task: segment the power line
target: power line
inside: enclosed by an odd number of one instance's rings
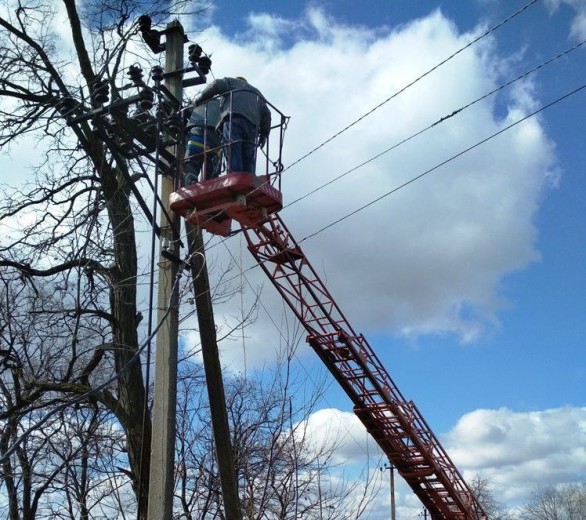
[[[297,242],[299,244],[316,236],[326,230],[347,219],[390,195],[402,189],[467,153],[534,116],[547,109],[568,98],[586,88],[586,83],[521,118],[487,137],[441,162],[429,169],[414,177],[397,187],[392,189],[380,196],[314,232],[306,236]],[[230,283],[240,277],[241,273],[220,282],[224,284]],[[258,263],[241,272],[244,274],[258,267]],[[211,249],[217,245],[224,244],[227,239],[224,238],[210,248]]]
[[[586,44],[585,40],[551,57],[547,60],[512,79],[447,115],[442,117],[433,123],[398,142],[388,148],[346,171],[289,203],[283,209],[287,208],[315,193],[364,166],[372,162],[409,141],[421,135],[436,126],[455,116],[474,105],[520,80],[525,78],[552,63],[578,49]],[[225,242],[228,237],[212,245],[209,250]],[[255,191],[261,187],[254,189]]]
[[[142,425],[141,429],[143,442],[141,442],[138,478],[138,484],[137,489],[141,489],[143,470],[143,459],[145,447],[144,441],[146,430],[147,418],[149,410],[149,400],[150,378],[152,351],[152,330],[153,322],[155,257],[156,253],[157,235],[160,235],[160,229],[157,223],[158,214],[157,207],[160,204],[162,212],[167,211],[158,194],[159,189],[158,185],[160,161],[160,150],[162,127],[162,118],[157,116],[155,147],[155,158],[154,181],[152,188],[154,196],[151,213],[152,217],[151,226],[151,236],[149,285],[149,289],[147,331],[146,354],[145,369],[145,394],[143,408]],[[173,221],[167,214],[167,220],[171,226],[175,225]],[[141,167],[144,172],[144,167],[140,161],[138,161]],[[151,185],[150,179],[147,174],[147,179]],[[161,99],[159,94],[159,103],[161,103]]]
[[[574,51],[586,44],[586,40],[583,41],[564,51],[553,56],[544,62],[523,73],[456,110],[424,128],[405,138],[383,151],[355,166],[289,203],[284,208],[289,207],[328,186],[364,166],[372,162],[391,151],[426,132],[436,126],[455,116],[483,100],[495,94],[518,81],[525,78],[552,63]]]
[[[41,427],[54,415],[70,406],[80,403],[92,396],[94,396],[114,382],[125,373],[139,358],[142,353],[148,346],[166,319],[172,308],[171,305],[167,305],[165,312],[152,332],[145,340],[123,367],[107,380],[103,383],[82,394],[67,400],[63,403],[47,413],[44,417],[28,428],[16,439],[12,445],[0,458],[0,464],[4,463],[8,458],[12,456],[18,447],[33,431],[37,430]],[[180,270],[174,284],[178,285],[181,278],[181,271]],[[32,410],[26,410],[18,414],[22,416],[30,412]],[[190,262],[191,254],[184,262]]]
[[[467,44],[425,72],[373,108],[345,127],[341,130],[301,157],[289,165],[283,172],[291,168],[320,149],[374,112],[393,99],[442,66],[462,52],[490,34],[526,10],[539,0],[532,0],[500,22],[472,40]]]
[[[479,141],[409,180],[397,187],[384,193],[379,197],[362,206],[303,238],[297,242],[299,244],[314,237],[322,232],[365,209],[392,194],[400,190],[458,158],[523,122],[566,99],[578,93],[586,88],[586,83],[567,93],[562,96],[519,119],[487,137]],[[242,276],[246,279],[247,283],[252,287],[245,274],[260,265],[256,264],[236,275],[222,282],[226,284]],[[225,244],[225,239],[222,239],[218,244]],[[574,48],[576,48],[582,45],[586,42],[582,42]],[[269,313],[266,313],[276,326]],[[261,302],[261,306],[267,311],[267,310]]]
[[[287,208],[317,192],[331,184],[379,158],[389,152],[451,118],[496,93],[520,80],[525,78],[552,63],[578,49],[586,44],[586,39],[577,44],[551,57],[547,60],[512,79],[449,114],[441,118],[435,122],[409,136],[381,152],[337,176],[302,196],[294,200],[283,208]],[[208,249],[212,249],[218,245],[225,243],[228,238],[224,238],[212,246]],[[550,105],[542,107],[542,111],[550,106]],[[443,163],[434,167],[435,168],[440,167]],[[161,204],[160,198],[157,202]],[[483,143],[476,143],[478,145]],[[530,114],[529,117],[534,114]]]
[[[586,88],[586,83],[536,110],[467,148],[454,155],[395,188],[387,192],[373,200],[325,226],[313,233],[305,237],[298,242],[299,244],[315,236],[367,208],[373,205],[381,200],[407,186],[447,164],[514,127],[550,107],[568,98]]]
[[[369,202],[314,232],[306,236],[297,242],[297,245],[316,236],[326,230],[345,220],[394,193],[404,188],[467,153],[534,116],[579,92],[586,88],[586,84],[584,84],[558,98],[521,118],[487,137],[439,163],[427,170]],[[221,282],[227,284],[241,276],[238,274]],[[261,265],[257,263],[242,272],[246,273],[260,266]],[[218,244],[224,243],[226,239],[222,239]]]

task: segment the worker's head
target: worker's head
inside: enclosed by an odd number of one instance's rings
[[[236,79],[246,82],[247,82],[246,78],[241,76],[237,76]]]

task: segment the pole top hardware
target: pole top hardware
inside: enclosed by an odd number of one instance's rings
[[[166,43],[161,41],[161,36],[166,36],[170,30],[174,30],[178,27],[181,27],[179,23],[177,26],[171,26],[164,30],[160,30],[152,29],[152,20],[150,16],[145,14],[138,18],[138,27],[146,44],[147,44],[154,54],[162,53],[166,48]],[[188,40],[186,36],[184,36],[184,41],[187,42]]]

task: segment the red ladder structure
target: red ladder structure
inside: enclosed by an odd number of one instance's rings
[[[487,520],[487,515],[412,401],[407,401],[396,386],[363,335],[355,332],[278,215],[274,213],[262,222],[251,227],[242,226],[250,251],[308,332],[308,342],[353,402],[354,411],[385,454],[421,501],[434,520]]]
[[[288,118],[271,105],[272,110],[280,115],[280,122],[273,130],[279,129],[277,149],[280,157],[272,163],[266,154],[265,174],[259,177],[247,172],[228,172],[225,177],[210,179],[177,190],[170,198],[170,209],[211,233],[229,237],[232,218],[240,223],[248,243],[248,248],[307,331],[309,343],[354,404],[354,411],[388,458],[421,501],[433,520],[488,520],[487,515],[414,404],[405,399],[364,337],[355,332],[279,216],[278,211],[283,207],[280,189],[281,153],[284,132]],[[268,171],[271,165],[277,169],[273,172]]]

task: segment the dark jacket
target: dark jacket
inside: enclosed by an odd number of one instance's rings
[[[212,100],[204,105],[200,105],[193,108],[188,125],[191,127],[199,127],[203,128],[205,126],[215,128],[218,126],[221,118],[221,108],[219,100]]]
[[[229,117],[230,113],[241,115],[255,125],[261,138],[267,138],[270,132],[271,122],[271,113],[260,91],[245,81],[237,78],[227,77],[213,81],[196,99],[195,102],[196,106],[201,104],[217,96],[222,95],[221,102],[221,109],[220,122]]]

